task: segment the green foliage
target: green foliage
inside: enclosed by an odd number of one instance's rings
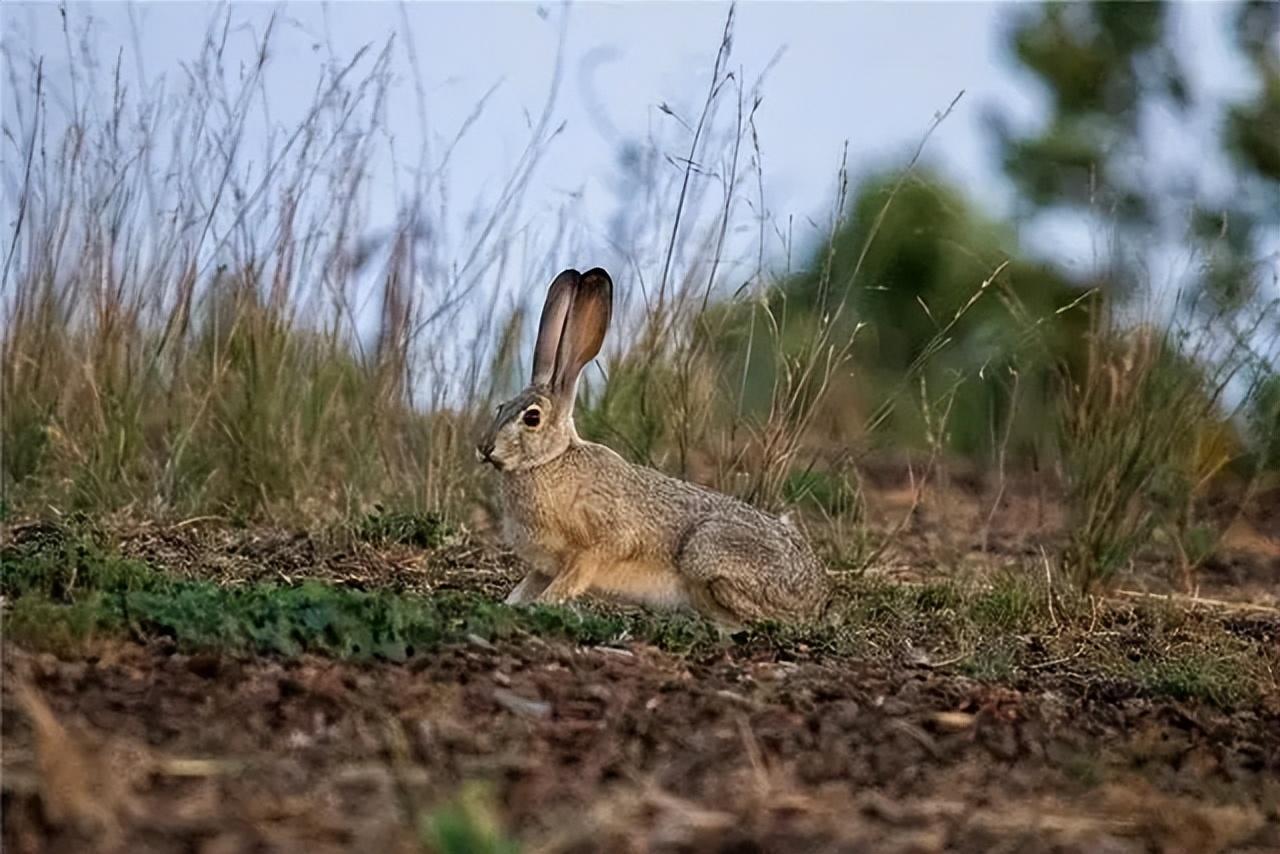
[[[1006,682],[1014,678],[1019,666],[1019,652],[1016,640],[1004,637],[996,637],[980,643],[974,650],[971,656],[961,663],[963,672],[976,679],[992,682]]]
[[[297,586],[265,584],[225,587],[208,581],[173,578],[137,561],[126,559],[96,544],[91,536],[53,528],[0,551],[0,592],[15,605],[10,629],[27,641],[62,644],[71,639],[86,639],[99,630],[129,626],[136,634],[169,636],[185,645],[287,655],[311,652],[345,658],[399,660],[472,636],[497,640],[532,633],[596,645],[635,636],[677,651],[713,646],[720,641],[713,628],[693,617],[677,616],[642,620],[588,610],[541,607],[515,610],[458,592],[441,592],[427,599],[380,589],[363,591],[309,581]]]
[[[1014,30],[1011,41],[1019,60],[1045,82],[1059,111],[1071,113],[1119,112],[1122,120],[1133,121],[1129,112],[1137,105],[1140,85],[1134,65],[1142,53],[1157,46],[1161,37],[1166,9],[1162,3],[1098,3],[1081,9],[1052,3],[1023,15]]]
[[[213,485],[225,492],[219,503],[253,513],[278,502],[291,502],[316,479],[328,479],[328,466],[340,461],[357,487],[376,465],[376,421],[349,417],[358,412],[375,413],[380,409],[376,379],[341,341],[304,331],[279,309],[264,304],[253,275],[229,277],[191,349],[192,370],[221,379],[211,389],[207,417],[193,423],[189,444],[177,460],[192,470],[179,481],[185,484],[201,483],[213,475]]]
[[[672,390],[679,379],[674,368],[655,354],[637,354],[613,364],[608,379],[597,392],[583,395],[575,412],[575,423],[585,438],[611,445],[630,460],[644,464],[653,464],[672,436]]]
[[[33,596],[61,603],[73,603],[83,594],[100,592],[129,593],[152,589],[163,580],[144,563],[120,557],[102,546],[91,533],[72,534],[57,526],[46,525],[24,532],[21,542],[7,544],[0,549],[0,593],[9,598]]]
[[[846,625],[870,628],[890,634],[931,636],[961,643],[1007,634],[1031,634],[1043,631],[1052,624],[1048,595],[1043,587],[1016,573],[1002,573],[989,585],[970,585],[941,582],[909,586],[862,579],[843,604],[842,616]]]
[[[803,348],[818,314],[840,311],[848,336],[857,328],[852,377],[839,379],[830,396],[853,404],[839,415],[845,437],[871,427],[891,444],[922,445],[928,419],[949,408],[952,414],[944,437],[947,448],[968,455],[992,454],[993,426],[1015,419],[1010,441],[1016,454],[1030,449],[1048,416],[1044,403],[1052,364],[1069,357],[1087,320],[1082,310],[1059,312],[1081,296],[1080,287],[1049,267],[1020,257],[1012,233],[976,210],[964,194],[936,176],[922,172],[895,190],[897,176],[889,172],[866,179],[853,197],[846,225],[834,237],[830,282],[818,273],[826,248],[816,254],[809,270],[782,283],[768,311],[781,322],[780,348]],[[758,309],[744,309],[728,328],[721,345],[729,377],[741,372],[751,325],[761,328],[765,322]],[[771,385],[774,357],[757,343],[748,368],[748,407]],[[1008,379],[1013,370],[1019,374],[1021,400],[1012,400]]]
[[[1258,449],[1260,468],[1275,470],[1280,469],[1280,371],[1270,371],[1257,385],[1248,412],[1249,427],[1252,433],[1254,446]]]
[[[1070,212],[1074,217],[1115,234],[1103,260],[1113,272],[1110,288],[1115,292],[1136,292],[1148,249],[1168,242],[1167,224],[1191,220],[1189,232],[1175,237],[1195,260],[1188,289],[1208,298],[1203,304],[1240,311],[1266,304],[1259,287],[1267,277],[1260,237],[1280,224],[1280,16],[1274,3],[1251,0],[1236,5],[1233,49],[1257,84],[1250,95],[1234,102],[1209,103],[1189,87],[1180,64],[1177,18],[1185,10],[1168,3],[1046,3],[1014,12],[1007,45],[1011,57],[1049,93],[1050,113],[1040,128],[1016,133],[998,119],[993,125],[1007,172],[1026,204],[1023,212],[1032,217],[1045,211]],[[1165,139],[1143,132],[1144,118],[1156,111],[1195,134],[1197,118],[1219,109],[1225,114],[1215,146],[1173,180],[1155,180],[1137,165],[1153,156]],[[1221,170],[1202,169],[1202,162],[1219,159]]]
[[[89,642],[126,632],[135,637],[170,637],[182,647],[289,656],[310,653],[350,659],[400,661],[458,642],[517,640],[530,634],[590,646],[635,641],[694,658],[722,655],[727,644],[737,645],[747,654],[853,656],[900,655],[907,640],[979,678],[1008,682],[1025,668],[1073,652],[1073,671],[1095,671],[1123,679],[1137,692],[1195,698],[1227,707],[1250,695],[1267,675],[1267,659],[1256,643],[1185,615],[1163,614],[1156,607],[1131,613],[1140,624],[1124,635],[1142,639],[1138,646],[1097,643],[1091,634],[1097,615],[1076,599],[1011,570],[982,587],[958,582],[911,586],[863,578],[852,580],[835,603],[831,624],[808,626],[754,625],[728,639],[707,622],[688,615],[638,613],[588,607],[539,607],[515,609],[463,592],[441,592],[426,598],[383,589],[357,590],[313,581],[294,586],[261,583],[226,587],[207,581],[171,577],[139,562],[122,558],[84,533],[51,528],[8,545],[0,553],[0,592],[5,598],[5,634],[10,640],[34,648],[71,652]]]
[[[99,637],[118,634],[125,626],[116,609],[108,605],[101,593],[89,593],[69,603],[56,601],[40,596],[32,595],[20,596],[7,607],[3,620],[4,635],[11,641],[61,655],[72,655]]]
[[[1002,632],[1015,631],[1047,618],[1045,591],[1037,589],[1019,574],[1006,574],[981,595],[970,603],[968,611],[972,621],[980,627],[988,628]]]
[[[1276,40],[1280,33],[1280,7],[1266,0],[1249,0],[1238,5],[1235,25],[1237,44],[1259,81],[1254,100],[1233,104],[1228,113],[1225,134],[1229,149],[1242,165],[1273,184],[1280,183],[1280,50]]]
[[[520,849],[519,845],[503,833],[490,791],[487,787],[477,783],[465,785],[457,797],[422,818],[420,825],[423,844],[432,854],[516,854]]]
[[[1083,590],[1109,583],[1158,530],[1175,544],[1184,583],[1199,564],[1212,553],[1221,534],[1220,526],[1198,512],[1207,486],[1241,454],[1241,440],[1233,426],[1219,414],[1226,379],[1234,369],[1234,358],[1228,358],[1215,367],[1185,355],[1178,347],[1175,331],[1144,327],[1127,331],[1102,323],[1091,334],[1084,368],[1076,378],[1064,378],[1059,437],[1069,519],[1065,563]]]
[[[400,544],[426,549],[438,548],[456,533],[443,517],[436,513],[416,513],[388,510],[376,505],[374,510],[358,522],[355,528],[355,535],[363,541],[377,545]]]
[[[802,506],[807,503],[815,505],[830,515],[839,515],[856,511],[861,501],[861,496],[857,490],[848,480],[830,472],[811,469],[791,471],[783,486],[784,499],[790,504]]]
[[[1130,371],[1120,368],[1125,356],[1108,349],[1122,340],[1095,340],[1091,362],[1083,378],[1066,389],[1060,437],[1070,516],[1066,565],[1083,589],[1108,582],[1147,541],[1157,525],[1156,508],[1148,499],[1157,480],[1169,469],[1177,436],[1168,419],[1178,419],[1188,403],[1177,372],[1143,354]]]
[[[1139,665],[1136,669],[1138,678],[1145,690],[1155,694],[1182,700],[1200,700],[1224,707],[1248,701],[1252,692],[1248,683],[1240,678],[1238,670],[1230,664],[1212,656],[1200,654],[1190,654]]]
[[[962,604],[963,600],[960,589],[956,585],[935,583],[918,587],[914,592],[914,607],[925,613],[930,613],[954,611]]]
[[[1048,3],[1016,12],[1009,38],[1010,54],[1048,90],[1052,108],[1040,128],[1018,135],[1001,130],[1005,167],[1026,203],[1023,214],[1066,213],[1114,235],[1101,260],[1108,273],[1096,313],[1113,326],[1092,328],[1086,356],[1062,367],[1063,383],[1052,392],[1058,403],[1059,454],[1066,479],[1069,520],[1067,563],[1082,586],[1106,583],[1158,534],[1174,547],[1184,583],[1216,547],[1222,531],[1199,512],[1207,490],[1230,464],[1244,457],[1222,393],[1226,384],[1249,385],[1242,379],[1268,360],[1266,339],[1280,329],[1280,302],[1265,296],[1262,234],[1280,224],[1280,184],[1267,165],[1280,147],[1280,133],[1267,133],[1280,115],[1279,15],[1273,4],[1244,3],[1237,6],[1235,47],[1260,84],[1255,95],[1235,104],[1194,103],[1179,65],[1175,17],[1183,11],[1163,3]],[[1228,182],[1210,182],[1198,163],[1175,182],[1153,181],[1136,166],[1165,144],[1143,131],[1142,117],[1159,109],[1168,121],[1193,123],[1197,113],[1217,107],[1227,112],[1218,152]],[[1168,222],[1189,223],[1177,239],[1186,252],[1187,279],[1180,281],[1175,315],[1162,331],[1134,330],[1129,337],[1114,318],[1127,297],[1156,298],[1143,273],[1152,251],[1170,252]],[[1252,441],[1260,455],[1270,446],[1255,414]]]
[[[1150,199],[1138,173],[1126,167],[1122,158],[1134,154],[1141,105],[1157,97],[1180,109],[1188,102],[1187,86],[1173,50],[1164,43],[1168,8],[1161,2],[1144,3],[1047,3],[1017,11],[1009,37],[1009,50],[1023,68],[1031,72],[1047,90],[1052,104],[1049,119],[1040,130],[1020,137],[997,126],[1007,172],[1025,197],[1038,207],[1090,207],[1099,196],[1120,222],[1130,225],[1146,222],[1152,214]]]

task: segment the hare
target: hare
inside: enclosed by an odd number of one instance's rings
[[[590,592],[631,603],[670,608],[691,608],[727,630],[753,620],[811,620],[823,614],[830,596],[830,579],[802,535],[791,523],[727,496],[631,463],[607,447],[580,439],[574,426],[573,409],[579,373],[599,353],[612,313],[612,280],[602,268],[581,274],[571,269],[558,274],[550,286],[540,320],[530,385],[501,406],[477,445],[477,458],[500,471],[504,538],[533,568],[507,597],[507,604],[563,603]]]

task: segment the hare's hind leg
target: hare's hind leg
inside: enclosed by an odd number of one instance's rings
[[[704,583],[690,582],[688,586],[689,601],[694,610],[704,618],[713,623],[722,636],[742,630],[745,626],[744,620],[723,605],[720,597],[713,592],[709,584]]]
[[[789,612],[791,605],[789,594],[778,581],[778,562],[784,559],[754,528],[734,519],[709,519],[699,524],[686,541],[677,558],[680,573],[696,592],[693,598],[695,606],[703,615],[719,624],[739,626],[748,621],[775,618]]]

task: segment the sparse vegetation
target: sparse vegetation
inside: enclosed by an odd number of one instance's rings
[[[1197,333],[1180,326],[1125,329],[1101,315],[1088,341],[1083,363],[1076,373],[1064,369],[1060,436],[1069,520],[1065,565],[1084,589],[1108,583],[1160,534],[1173,545],[1178,579],[1190,590],[1195,569],[1213,553],[1224,531],[1251,496],[1262,469],[1256,465],[1236,465],[1248,455],[1234,418],[1257,393],[1250,383],[1252,350],[1242,344],[1221,343],[1222,328],[1201,314]],[[1216,519],[1203,512],[1212,489],[1227,475],[1242,469],[1231,505],[1236,513],[1218,511]],[[1235,382],[1246,386],[1240,403],[1231,409],[1224,396]]]
[[[8,77],[33,97],[5,120],[20,217],[6,257],[1,477],[7,512],[126,512],[168,519],[214,516],[242,523],[341,523],[361,537],[431,546],[487,499],[487,480],[475,475],[470,447],[475,426],[522,377],[530,314],[543,274],[516,303],[494,302],[493,277],[513,267],[546,271],[549,261],[501,237],[520,209],[522,187],[555,133],[544,122],[533,125],[527,151],[481,229],[451,241],[431,202],[448,198],[447,173],[430,161],[404,167],[419,195],[381,240],[364,240],[363,162],[380,136],[390,44],[323,73],[315,102],[259,169],[244,135],[252,105],[265,96],[271,30],[261,37],[258,66],[234,82],[219,73],[218,39],[209,38],[175,107],[88,74],[84,94],[61,116],[46,95],[53,84],[38,58],[7,50]],[[786,235],[784,268],[769,264],[773,237],[743,211],[766,208],[751,107],[755,93],[731,70],[731,15],[695,126],[675,131],[689,147],[675,173],[659,169],[665,137],[652,139],[624,160],[628,215],[617,218],[613,243],[634,247],[603,374],[588,373],[580,408],[581,428],[630,457],[718,487],[773,510],[798,504],[840,565],[860,570],[882,555],[884,541],[869,532],[860,471],[876,452],[927,451],[917,499],[961,457],[985,467],[1062,469],[1071,510],[1063,567],[1083,584],[1109,580],[1161,531],[1185,585],[1218,545],[1223,526],[1202,511],[1236,459],[1271,460],[1266,367],[1272,322],[1262,297],[1225,304],[1205,291],[1129,365],[1121,351],[1136,331],[1119,322],[1135,273],[1073,277],[1016,245],[1011,232],[930,169],[925,145],[942,112],[905,165],[854,181],[840,164],[831,210],[806,258]],[[1161,17],[1141,41],[1098,53],[1132,77],[1131,53],[1151,49]],[[1254,429],[1238,433],[1222,404],[1228,390],[1245,401]],[[1186,341],[1175,333],[1211,316],[1215,334]],[[1011,174],[1027,181],[1026,145],[1012,143]],[[67,59],[100,68],[87,39]],[[723,155],[718,185],[694,167]],[[1017,38],[1064,22],[1052,15],[1039,24],[1029,18]],[[1248,252],[1247,242],[1214,245],[1216,254]],[[111,116],[90,108],[91,97],[113,105]],[[548,246],[568,246],[572,235],[549,234]],[[194,128],[161,145],[167,127]]]
[[[1098,636],[1098,606],[1031,582],[1024,573],[1005,572],[985,581],[932,583],[907,586],[866,578],[850,578],[843,587],[830,625],[804,626],[761,625],[728,639],[691,614],[663,615],[599,607],[512,609],[464,591],[441,591],[425,596],[385,588],[353,589],[313,580],[290,584],[254,582],[221,585],[210,579],[175,577],[96,543],[93,534],[50,528],[38,530],[0,552],[0,593],[6,598],[8,637],[33,648],[71,649],[125,633],[142,638],[170,638],[182,648],[290,656],[311,653],[356,660],[404,661],[456,643],[509,641],[524,637],[556,638],[588,646],[641,642],[675,654],[702,656],[730,646],[784,652],[799,645],[833,656],[900,659],[896,644],[905,638],[930,660],[947,661],[980,678],[1005,682],[1070,652],[1074,669],[1123,678],[1133,691],[1185,695],[1224,705],[1273,685],[1267,649],[1203,619],[1171,624],[1159,617],[1158,606],[1104,606],[1108,626],[1133,621],[1145,626],[1140,645],[1124,648]]]
[[[1270,228],[1279,221],[1277,5],[1240,3],[1232,45],[1259,87],[1222,105],[1216,183],[1192,171],[1149,181],[1131,164],[1151,159],[1140,113],[1196,123],[1165,4],[1049,4],[1011,12],[1006,47],[1050,96],[1042,125],[991,123],[1016,202],[1017,220],[996,217],[931,158],[932,132],[968,99],[944,104],[906,159],[861,172],[839,159],[827,213],[806,225],[773,209],[756,117],[763,95],[734,60],[732,11],[691,114],[663,102],[647,139],[621,143],[617,216],[582,229],[571,193],[556,211],[526,205],[530,177],[559,134],[555,82],[518,155],[462,220],[449,170],[479,127],[488,99],[457,129],[425,127],[416,153],[387,130],[397,40],[319,66],[314,102],[256,147],[280,18],[252,34],[255,59],[232,72],[223,49],[237,11],[220,8],[177,85],[129,85],[127,49],[76,37],[77,11],[62,8],[67,55],[52,63],[5,35],[3,307],[0,316],[0,617],[3,640],[5,849],[121,843],[131,850],[426,850],[437,854],[646,850],[987,850],[1041,843],[1056,850],[1279,849],[1280,605],[1275,592],[1280,452],[1280,301]],[[555,270],[600,263],[616,272],[618,305],[604,356],[584,373],[576,426],[628,457],[792,515],[820,548],[839,589],[827,623],[753,626],[728,637],[693,616],[595,602],[515,609],[499,604],[523,567],[497,545],[491,482],[471,457],[475,429],[525,378],[533,309]],[[1088,266],[1043,253],[1026,227],[1066,215],[1109,237]],[[372,229],[369,162],[386,144],[400,205],[387,228]],[[1165,288],[1147,266],[1171,258],[1183,268]]]
[[[436,854],[518,854],[520,847],[502,832],[491,794],[486,787],[474,783],[463,788],[454,799],[425,816],[422,821],[422,836],[427,850]]]
[[[362,540],[377,545],[398,544],[427,549],[440,547],[454,532],[445,519],[436,513],[420,514],[388,510],[376,505],[374,510],[363,518],[355,528],[355,535]]]
[[[1154,499],[1157,486],[1178,477],[1177,459],[1188,437],[1202,436],[1213,419],[1214,401],[1203,399],[1199,379],[1182,364],[1176,364],[1162,332],[1123,336],[1103,331],[1093,337],[1082,378],[1068,381],[1061,427],[1068,500],[1072,513],[1067,565],[1084,589],[1109,580],[1150,540],[1160,520]]]

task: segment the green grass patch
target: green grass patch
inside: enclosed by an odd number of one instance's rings
[[[476,782],[463,787],[458,796],[422,817],[420,824],[420,836],[425,850],[439,854],[517,854],[520,848],[517,842],[506,835],[502,829],[494,799],[487,786]]]
[[[1024,658],[1017,644],[1009,638],[997,638],[980,642],[968,657],[958,663],[961,671],[979,680],[994,682],[1006,682],[1015,678]]]
[[[1010,571],[984,587],[954,583],[904,585],[864,578],[846,586],[837,605],[838,620],[827,626],[756,625],[728,639],[699,617],[583,606],[512,608],[469,592],[443,591],[429,597],[384,588],[360,589],[319,582],[228,585],[168,575],[145,563],[120,556],[90,532],[50,526],[30,531],[0,551],[0,591],[5,599],[5,636],[25,646],[64,653],[102,636],[170,637],[183,647],[290,656],[310,652],[345,659],[398,661],[475,638],[498,641],[536,635],[589,646],[639,641],[678,655],[706,655],[736,644],[741,651],[791,657],[816,655],[916,662],[920,654],[981,680],[1019,684],[1030,679],[1051,678],[1059,661],[1076,677],[1093,674],[1127,693],[1200,700],[1228,708],[1274,689],[1275,654],[1209,617],[1161,604],[1109,611],[1102,620],[1078,599],[1049,594],[1043,586]]]
[[[997,631],[1019,631],[1043,627],[1051,618],[1048,609],[1047,591],[1043,587],[1016,575],[1009,574],[1000,576],[993,585],[972,600],[967,609],[968,616],[979,628]]]
[[[1049,610],[1049,599],[1042,585],[1008,573],[997,577],[992,584],[981,586],[956,582],[937,582],[920,585],[907,585],[869,579],[859,579],[845,591],[840,611],[845,624],[866,630],[959,643],[974,635],[986,637],[1002,634],[1021,634],[1041,632],[1051,628],[1055,617]]]
[[[61,655],[71,655],[99,636],[118,634],[124,625],[103,602],[101,594],[90,594],[74,602],[64,603],[33,595],[19,597],[7,607],[3,621],[3,636],[20,644]]]
[[[62,648],[109,631],[129,630],[136,634],[169,636],[190,646],[290,655],[311,652],[345,658],[398,660],[473,636],[496,641],[528,633],[595,645],[638,639],[681,653],[720,642],[719,634],[705,622],[684,615],[644,618],[586,609],[541,607],[514,609],[463,592],[447,591],[425,598],[382,589],[360,590],[312,581],[294,585],[267,583],[231,586],[168,576],[139,561],[124,558],[98,545],[91,536],[50,530],[0,551],[0,591],[8,601],[7,629],[11,638],[31,646]]]
[[[1252,681],[1243,677],[1240,668],[1229,658],[1196,652],[1188,654],[1135,664],[1132,668],[1134,675],[1147,692],[1182,700],[1201,700],[1220,706],[1229,707],[1253,700],[1256,694]]]
[[[439,547],[456,533],[440,514],[432,513],[417,513],[388,510],[378,506],[356,524],[354,533],[360,540],[376,545],[388,545],[392,544],[407,545],[426,549]]]

